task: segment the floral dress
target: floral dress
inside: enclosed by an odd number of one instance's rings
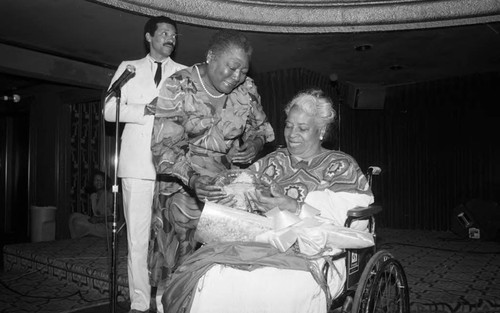
[[[213,177],[232,166],[227,162],[226,155],[235,142],[253,140],[258,137],[265,142],[274,141],[274,133],[261,106],[260,97],[252,79],[248,77],[221,102],[215,102],[204,90],[196,78],[197,72],[196,65],[178,72],[166,80],[158,96],[151,146],[157,177],[153,207],[153,216],[148,258],[151,285],[163,287],[170,275],[181,262],[195,250],[196,244],[194,237],[195,228],[203,205],[188,187],[189,179],[196,173]]]

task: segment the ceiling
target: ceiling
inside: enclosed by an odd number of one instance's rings
[[[305,68],[330,77],[335,80],[362,84],[395,85],[491,71],[500,71],[500,16],[492,16],[487,22],[443,27],[426,26],[422,29],[409,29],[385,31],[362,31],[348,32],[345,28],[338,32],[294,33],[280,33],[269,31],[245,31],[254,46],[251,72],[266,72],[289,68]],[[147,17],[141,12],[135,13],[99,2],[80,0],[1,0],[0,5],[0,44],[26,49],[114,70],[122,60],[141,58],[144,54],[142,29]],[[181,35],[174,56],[175,61],[188,65],[203,61],[209,37],[215,32],[215,28],[179,22],[178,31]],[[25,71],[3,71],[0,64],[0,95],[18,92],[37,84],[50,82],[50,77],[36,78]],[[370,48],[358,51],[355,47],[364,46]]]

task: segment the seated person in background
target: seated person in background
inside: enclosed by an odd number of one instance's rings
[[[101,171],[96,171],[93,176],[90,198],[92,216],[80,213],[72,213],[69,219],[69,225],[71,238],[76,238],[88,236],[106,237],[109,233],[111,235],[113,218],[113,195],[109,188],[106,188],[106,178],[105,173]],[[121,197],[117,196],[118,204],[117,209],[118,213],[118,217],[121,217]]]
[[[333,261],[325,277],[321,271],[325,262],[324,253],[320,253],[313,259],[290,249],[282,253],[268,244],[243,242],[221,243],[204,245],[182,264],[174,274],[163,298],[165,312],[326,312],[329,301],[342,293],[346,274],[345,262],[343,258]],[[287,148],[278,149],[248,167],[265,184],[271,185],[270,192],[264,193],[257,190],[251,199],[262,212],[278,208],[298,215],[305,210],[319,211],[320,217],[334,225],[342,227],[347,217],[347,211],[358,206],[369,206],[373,201],[373,196],[366,178],[354,159],[343,152],[328,150],[321,145],[337,115],[330,100],[319,90],[310,90],[299,94],[284,108],[287,116],[284,132]],[[195,192],[199,198],[226,204],[231,202],[222,189],[213,183],[209,186],[197,186]],[[360,222],[352,227],[366,231],[367,222]]]

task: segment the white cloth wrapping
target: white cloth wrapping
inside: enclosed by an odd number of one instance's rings
[[[204,244],[221,242],[238,241],[255,241],[256,236],[272,229],[272,221],[266,217],[231,208],[226,206],[211,202],[206,202],[199,220],[195,234],[196,240]]]
[[[339,253],[342,249],[351,248],[356,249],[369,247],[374,245],[374,240],[371,233],[334,225],[328,220],[318,217],[309,217],[281,230],[272,230],[257,236],[255,241],[262,242],[268,242],[278,249],[283,252],[287,250],[297,241],[301,253],[311,256],[318,255],[333,255]]]
[[[326,297],[324,292],[309,272],[268,267],[259,268],[252,271],[247,271],[216,263],[198,282],[190,313],[266,313],[327,313]]]
[[[327,313],[326,297],[323,291],[309,272],[266,267],[251,271],[242,270],[221,264],[216,264],[198,282],[191,308],[191,313],[226,312],[249,312]],[[373,202],[373,196],[343,192],[336,193],[327,190],[310,192],[306,198],[306,205],[313,207],[305,210],[310,214],[303,214],[300,222],[277,231],[273,229],[273,225],[288,224],[291,219],[271,224],[266,218],[259,216],[248,221],[239,221],[238,225],[253,225],[247,229],[243,229],[237,237],[249,241],[260,229],[271,228],[255,236],[254,240],[269,242],[279,249],[284,249],[297,239],[301,252],[312,256],[318,253],[333,255],[347,246],[354,244],[351,248],[373,245],[373,236],[366,232],[366,223],[352,224],[359,230],[343,228],[343,224],[347,216],[347,211],[358,206],[367,206]],[[221,236],[218,240],[232,240],[236,235],[227,233],[213,224],[218,220],[228,218],[228,220],[245,218],[252,214],[241,211],[236,212],[225,210],[211,203],[207,203],[200,219],[201,230],[198,224],[198,235],[207,240],[215,240],[206,225],[211,225]],[[337,259],[327,273],[328,287],[332,300],[342,293],[346,276],[345,259]],[[323,257],[313,261],[320,269],[325,262]],[[254,225],[264,220],[265,227]],[[320,215],[314,216],[315,207]],[[202,220],[208,219],[210,223]]]
[[[310,256],[319,254],[332,255],[337,253],[346,248],[364,248],[374,245],[373,235],[364,231],[348,228],[337,224],[335,213],[327,213],[309,206],[304,206],[303,210],[299,216],[289,212],[276,209],[267,212],[266,217],[231,208],[212,202],[207,202],[200,217],[195,236],[196,240],[205,243],[210,243],[234,241],[253,241],[269,243],[283,252],[287,250],[297,241],[301,252]],[[327,190],[322,192],[312,192],[313,196],[321,196],[325,193],[331,193],[323,200],[328,200],[336,194]],[[342,201],[342,197],[338,197],[338,201]],[[322,204],[329,204],[327,201]]]

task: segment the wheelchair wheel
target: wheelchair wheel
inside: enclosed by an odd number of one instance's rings
[[[353,313],[379,313],[384,312],[409,313],[409,293],[407,281],[402,266],[389,252],[383,250],[376,253],[369,261],[365,268],[358,284],[353,303],[352,310]]]
[[[385,312],[404,313],[409,313],[409,291],[406,277],[402,265],[395,259],[387,259],[382,265],[374,280],[370,294],[370,300],[373,304],[373,308],[370,312],[379,313]]]

